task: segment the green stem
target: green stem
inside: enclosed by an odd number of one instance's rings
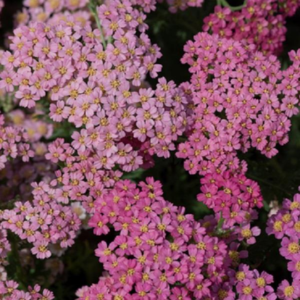
[[[101,25],[101,23],[97,14],[94,14],[94,16],[96,20],[97,25],[100,31],[100,34],[101,38],[104,48],[105,49],[106,49],[107,45],[104,35],[103,29]]]
[[[90,0],[89,5],[89,9],[94,17],[96,21],[97,26],[100,32],[100,35],[101,39],[104,49],[106,49],[107,45],[106,39],[105,39],[103,30],[99,17],[97,13],[97,8],[98,4],[97,1],[93,0]]]
[[[220,218],[217,225],[217,233],[221,233],[222,232],[222,228],[225,220],[222,215],[222,211],[220,217]]]
[[[247,0],[244,0],[244,3],[242,5],[238,6],[232,6],[226,1],[228,0],[217,0],[217,2],[226,7],[229,7],[232,11],[236,11],[240,10],[246,6],[247,4]]]

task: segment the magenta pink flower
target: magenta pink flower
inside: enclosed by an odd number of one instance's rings
[[[34,247],[32,249],[32,253],[38,257],[36,258],[44,259],[50,257],[51,253],[47,247],[48,246],[48,242],[44,241],[38,241]]]
[[[294,280],[291,286],[287,280],[283,280],[285,281],[282,281],[278,288],[277,292],[280,299],[297,299],[299,296],[299,282]]]

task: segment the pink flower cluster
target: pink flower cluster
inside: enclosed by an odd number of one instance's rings
[[[31,144],[37,155],[41,155],[45,152],[40,149],[36,149],[40,146],[42,147],[40,140],[43,139],[49,139],[53,133],[53,124],[44,120],[42,117],[45,112],[41,110],[39,110],[36,106],[36,110],[31,114],[26,113],[20,109],[15,109],[7,113],[6,116],[7,121],[6,124],[12,124],[12,126],[19,129],[23,128],[23,129],[27,136],[28,140]],[[43,153],[38,154],[37,151],[41,151]]]
[[[87,295],[94,295],[103,292],[104,299],[113,299],[118,296],[122,299],[174,299],[180,295],[193,295],[197,298],[211,295],[209,287],[214,283],[217,287],[221,280],[224,270],[227,246],[216,238],[207,236],[204,229],[199,223],[195,222],[193,216],[184,214],[184,209],[179,209],[163,199],[162,194],[161,184],[149,177],[145,182],[141,182],[138,187],[130,181],[121,181],[116,184],[113,190],[96,200],[95,205],[95,212],[88,224],[93,227],[96,235],[107,234],[112,226],[118,234],[114,240],[108,246],[105,241],[99,244],[96,253],[111,279],[101,279],[98,284],[85,291],[81,299],[85,299]]]
[[[196,166],[200,165],[197,171],[201,171],[204,158],[215,161],[215,164],[208,162],[204,173],[211,172],[217,169],[224,170],[228,169],[233,170],[237,169],[238,164],[234,163],[235,155],[238,150],[245,152],[251,147],[258,149],[261,153],[270,158],[278,152],[275,148],[277,144],[283,145],[288,142],[287,134],[291,125],[289,118],[298,113],[299,71],[295,65],[284,71],[280,71],[280,62],[273,56],[266,57],[261,53],[252,51],[253,47],[245,47],[239,42],[229,39],[224,39],[204,33],[200,33],[195,36],[195,41],[189,41],[185,47],[185,54],[181,62],[189,64],[192,75],[190,86],[194,109],[194,117],[195,122],[192,133],[189,138],[190,142],[182,145],[179,149],[180,156],[191,157],[190,161]],[[230,165],[226,160],[226,155],[232,155]],[[221,157],[223,162],[219,162]]]
[[[177,88],[173,82],[167,82],[164,78],[160,78],[156,89],[142,88],[143,81],[148,72],[155,78],[162,67],[155,62],[161,55],[157,46],[152,46],[148,37],[144,32],[147,27],[144,22],[145,16],[142,12],[126,3],[116,1],[109,6],[103,5],[99,7],[98,12],[105,34],[114,40],[105,48],[100,40],[100,31],[90,28],[68,23],[50,27],[39,23],[17,28],[11,46],[12,53],[4,53],[2,61],[5,68],[1,75],[3,86],[8,91],[12,91],[14,87],[19,86],[15,96],[20,100],[20,106],[31,108],[48,93],[51,100],[50,109],[50,117],[57,122],[65,120],[85,129],[74,132],[72,145],[76,150],[83,151],[87,149],[95,151],[111,166],[118,162],[127,172],[142,164],[142,153],[146,148],[151,155],[156,153],[160,156],[169,157],[169,150],[175,150],[174,141],[184,132],[186,125],[186,100],[181,90]],[[133,87],[140,88],[136,92]],[[137,36],[141,30],[139,38]]]
[[[262,207],[262,198],[259,186],[255,181],[248,179],[244,174],[227,172],[219,174],[217,173],[206,174],[201,180],[201,192],[197,197],[198,201],[202,202],[210,208],[213,209],[217,216],[222,216],[225,220],[224,228],[229,228],[237,224],[246,224],[250,222],[252,218],[251,215],[253,207]]]
[[[49,247],[57,244],[62,248],[66,248],[72,245],[76,236],[76,233],[79,229],[81,223],[76,213],[73,212],[70,206],[65,206],[62,201],[55,192],[58,191],[43,183],[39,184],[33,183],[34,191],[33,190],[34,199],[31,201],[21,202],[17,202],[14,204],[15,208],[10,210],[4,210],[2,217],[2,226],[4,229],[8,229],[19,236],[22,240],[26,240],[34,245],[31,251],[37,258],[44,259],[52,256]]]
[[[290,300],[296,299],[299,298],[300,294],[300,284],[299,280],[294,280],[292,284],[290,284],[287,280],[283,280],[280,284],[277,291],[277,295],[279,299]]]
[[[24,162],[28,162],[30,158],[34,156],[34,152],[30,149],[30,145],[27,143],[28,137],[23,130],[12,126],[4,126],[4,116],[0,114],[0,171],[4,168],[6,163],[9,159],[13,159],[17,157],[21,157]]]
[[[245,265],[240,265],[239,271],[230,273],[230,280],[222,284],[214,286],[208,284],[208,282],[198,285],[202,292],[197,291],[198,296],[194,296],[189,292],[187,288],[183,288],[180,284],[174,285],[169,292],[165,294],[166,290],[162,290],[162,293],[157,293],[150,284],[146,284],[148,280],[143,279],[144,283],[137,283],[135,289],[135,293],[131,294],[122,292],[118,292],[115,286],[118,284],[113,277],[104,277],[100,279],[100,281],[89,288],[85,287],[81,288],[77,293],[78,299],[94,299],[100,298],[110,300],[116,299],[121,300],[132,300],[153,299],[164,300],[168,299],[173,300],[184,299],[182,300],[203,299],[217,299],[232,300],[237,299],[241,300],[262,299],[274,300],[277,299],[274,289],[270,285],[273,281],[273,277],[265,272],[260,273],[256,270],[249,270],[249,267]],[[279,293],[286,288],[290,288],[289,284],[280,288]],[[295,291],[299,289],[296,286]],[[294,293],[294,297],[298,294]]]
[[[32,189],[31,183],[35,181],[40,180],[47,182],[54,178],[54,172],[58,167],[54,164],[50,163],[46,161],[43,155],[38,155],[36,152],[35,155],[29,162],[24,162],[20,159],[15,159],[11,161],[6,162],[5,169],[0,170],[0,178],[1,182],[0,189],[1,201],[3,204],[12,201],[17,198],[21,201],[30,201],[33,197],[32,193],[33,187]],[[41,150],[46,152],[46,146],[42,144],[36,146],[40,147],[35,150],[41,151],[39,148],[43,148]]]
[[[235,274],[231,281],[232,285],[236,285],[236,290],[238,294],[238,298],[235,298],[233,294],[231,299],[248,300],[255,299],[264,299],[273,300],[277,299],[276,295],[272,286],[271,285],[273,282],[273,278],[274,277],[263,271],[261,274],[256,270],[249,270],[249,267],[247,265],[241,264]],[[225,299],[230,299],[231,298],[226,297]],[[225,298],[220,297],[219,299],[223,299]]]
[[[272,55],[266,57],[255,49],[259,49],[268,54],[278,52],[285,29],[278,25],[288,15],[293,15],[296,5],[289,7],[290,1],[268,1],[249,0],[247,6],[240,12],[233,12],[217,7],[214,15],[207,18],[207,29],[222,36],[199,33],[194,40],[187,43],[182,62],[190,65],[191,81],[177,87],[174,82],[159,78],[155,89],[145,83],[147,75],[155,79],[162,68],[157,62],[161,55],[158,45],[152,45],[147,33],[146,14],[155,9],[156,0],[109,0],[90,13],[87,9],[88,0],[25,0],[26,9],[19,15],[21,26],[16,29],[11,39],[10,50],[1,54],[0,87],[14,99],[14,104],[24,108],[27,114],[17,108],[6,115],[13,126],[4,126],[4,117],[0,116],[0,168],[6,167],[6,174],[0,173],[0,179],[6,179],[8,189],[13,189],[23,181],[41,181],[31,183],[32,199],[14,202],[14,208],[1,211],[0,250],[0,264],[5,265],[5,257],[10,248],[6,235],[7,229],[32,245],[31,252],[39,259],[49,258],[52,253],[61,254],[63,250],[72,245],[83,224],[87,222],[99,236],[115,232],[114,240],[110,243],[100,242],[96,251],[105,271],[98,283],[78,290],[77,297],[82,300],[195,299],[211,299],[274,300],[276,296],[271,285],[273,278],[268,273],[251,270],[239,261],[248,255],[242,246],[254,244],[260,232],[259,227],[250,227],[250,222],[258,217],[253,207],[262,207],[262,199],[258,184],[246,177],[247,164],[238,158],[237,153],[254,147],[269,158],[277,153],[276,145],[287,143],[291,117],[297,113],[300,72],[300,52],[290,54],[293,65],[285,71],[281,71],[279,61]],[[201,193],[196,197],[216,213],[198,222],[191,215],[163,199],[162,184],[149,177],[137,185],[127,180],[120,180],[123,171],[128,172],[151,166],[153,155],[168,158],[180,135],[187,134],[187,141],[178,146],[177,156],[184,159],[184,167],[191,174],[201,174]],[[269,225],[269,232],[283,239],[280,253],[290,261],[288,266],[294,278],[292,285],[284,280],[278,288],[278,297],[288,300],[299,297],[300,250],[298,234],[300,203],[297,199],[298,206],[291,212],[291,205],[285,204],[287,212],[279,213]],[[8,281],[0,276],[0,297],[10,300],[21,299],[51,300],[55,297],[48,291],[40,292],[40,287],[29,288],[29,292],[18,291],[16,282]],[[51,138],[53,126],[35,119],[35,115],[49,110],[49,117],[60,126],[70,123],[73,131],[69,143],[60,137],[47,146],[39,140]],[[192,6],[202,6],[203,0],[167,0],[172,12]],[[19,156],[26,162],[35,154],[32,165],[22,164],[22,176],[15,176],[13,169],[20,166],[20,159],[8,164],[7,159]],[[269,45],[268,38],[274,39],[275,45]],[[42,154],[48,161],[47,165],[41,158]],[[15,198],[8,193],[8,200]]]
[[[203,30],[212,33],[217,34],[225,38],[231,38],[238,41],[243,41],[249,44],[254,44],[257,50],[259,50],[266,54],[278,54],[281,52],[283,43],[285,40],[285,35],[287,30],[285,26],[286,22],[286,17],[293,15],[300,4],[298,0],[294,1],[286,0],[248,0],[245,7],[238,11],[231,11],[231,9],[227,7],[216,6],[215,11],[204,19],[204,23]]]
[[[24,7],[22,11],[18,12],[15,16],[16,26],[17,27],[21,25],[27,25],[33,22],[43,22],[49,24],[57,24],[61,20],[72,17],[74,21],[81,22],[81,25],[90,24],[90,19],[91,15],[87,7],[89,0],[51,0],[47,1],[41,0],[25,0],[23,3]]]
[[[61,20],[65,20],[72,17],[74,21],[79,22],[83,25],[90,24],[91,14],[88,7],[89,0],[51,0],[47,1],[41,0],[25,0],[24,3],[25,8],[20,12],[17,13],[15,17],[16,22],[16,26],[27,25],[31,22],[43,22],[49,24],[58,24]],[[165,0],[151,0],[143,1],[139,0],[129,1],[115,1],[107,0],[101,2],[110,6],[115,2],[117,6],[123,5],[128,6],[140,6],[146,13],[156,9],[156,2],[162,2]],[[179,10],[184,10],[190,7],[201,7],[204,1],[205,0],[168,0],[166,1],[170,8],[169,7],[170,12],[175,13]]]
[[[176,207],[162,198],[162,184],[148,177],[145,182],[140,182],[138,186],[127,180],[118,182],[112,190],[97,199],[95,203],[95,212],[88,224],[93,227],[96,235],[108,234],[113,229],[117,234],[114,240],[108,244],[103,241],[99,243],[96,253],[108,275],[101,278],[97,284],[80,289],[77,294],[80,299],[128,299],[204,299],[208,298],[225,299],[235,299],[235,288],[241,299],[260,299],[265,296],[269,299],[274,299],[274,293],[270,285],[273,281],[272,277],[264,272],[260,275],[256,270],[252,271],[246,265],[240,265],[238,273],[234,270],[239,264],[240,258],[247,257],[247,252],[238,250],[239,244],[233,241],[235,237],[227,238],[228,248],[223,241],[216,237],[214,232],[209,233],[200,223],[195,221],[192,215],[185,214],[184,209]],[[242,230],[245,239],[252,231],[247,227]]]
[[[27,142],[35,155],[30,160],[25,162],[20,158],[15,158],[10,160],[5,163],[5,168],[0,171],[0,179],[2,183],[0,186],[0,190],[1,200],[3,203],[11,201],[17,197],[22,201],[26,201],[32,199],[32,190],[31,183],[38,180],[48,181],[53,178],[54,172],[58,167],[54,164],[47,162],[44,157],[47,151],[47,145],[40,141],[47,139],[52,135],[53,129],[53,124],[48,123],[39,118],[43,112],[41,111],[37,111],[32,114],[27,114],[19,109],[15,109],[6,113],[6,119],[5,126],[8,126],[20,131],[24,132],[27,138]]]
[[[278,5],[280,13],[283,13],[284,16],[293,16],[296,12],[297,10],[300,6],[300,1],[298,0],[278,0]]]
[[[276,144],[284,145],[288,140],[287,134],[291,124],[289,118],[298,113],[297,105],[299,101],[298,97],[299,87],[299,68],[294,65],[285,71],[281,71],[279,61],[273,56],[265,57],[259,52],[254,52],[240,43],[230,39],[224,39],[204,33],[200,33],[195,38],[195,42],[189,41],[185,47],[185,54],[181,62],[189,64],[192,75],[191,84],[192,96],[195,107],[194,112],[195,123],[194,128],[198,130],[191,135],[190,139],[197,139],[197,135],[204,135],[202,140],[197,143],[198,157],[197,161],[201,161],[203,156],[208,156],[220,149],[221,153],[235,154],[239,150],[245,152],[252,146],[268,157],[272,157],[278,152],[275,148]],[[228,169],[236,169],[235,163]],[[207,169],[217,168],[212,166]],[[219,154],[215,160],[219,160]],[[196,148],[194,143],[191,147]]]
[[[8,280],[10,281],[0,281],[0,297],[1,299],[10,300],[22,300],[20,299],[29,300],[50,300],[54,299],[54,297],[53,293],[46,289],[42,290],[40,286],[38,285],[33,286],[35,287],[28,287],[28,292],[18,290],[18,283],[12,280]]]
[[[248,247],[248,246],[256,243],[256,237],[260,235],[261,231],[257,226],[251,227],[250,223],[258,218],[258,213],[254,210],[247,214],[246,221],[241,220],[239,224],[231,225],[230,222],[224,222],[219,218],[218,214],[210,215],[205,216],[203,220],[199,220],[200,224],[206,229],[206,233],[210,236],[216,236],[224,241],[228,245],[230,245],[228,254],[231,260],[231,263],[234,268],[238,267],[242,259],[248,257],[248,250],[242,250],[244,246]],[[243,245],[240,249],[238,248]]]
[[[300,236],[300,194],[295,194],[292,201],[288,200],[289,199],[284,200],[282,207],[278,212],[270,217],[267,223],[267,227],[266,231],[269,235],[274,234],[277,239],[281,239],[283,241],[281,243],[280,254],[288,260],[288,269],[292,274],[293,281],[293,285],[295,289],[295,293],[294,297],[290,297],[290,299],[300,297],[300,248],[299,244]],[[288,299],[288,297],[284,298],[282,299]]]
[[[288,132],[291,125],[290,118],[298,112],[299,70],[299,54],[294,52],[289,53],[294,64],[285,71],[281,71],[279,61],[273,56],[265,57],[262,53],[253,51],[253,46],[244,46],[239,42],[229,39],[223,39],[215,35],[212,36],[206,33],[199,33],[193,41],[189,41],[185,47],[185,54],[181,62],[189,64],[192,75],[191,82],[182,86],[190,96],[194,106],[192,117],[194,121],[187,142],[180,144],[178,148],[177,157],[185,159],[184,166],[192,175],[198,173],[204,176],[201,180],[202,185],[201,189],[202,193],[197,198],[217,212],[222,211],[227,218],[237,221],[254,206],[262,207],[262,200],[257,183],[244,177],[247,170],[246,162],[238,160],[237,151],[246,152],[250,147],[254,147],[269,158],[277,153],[276,146],[278,142],[281,146],[288,141]]]
[[[64,143],[63,139],[57,139],[54,143],[50,144],[49,151],[46,155],[46,159],[51,160],[53,163],[62,165],[61,170],[55,171],[55,178],[49,177],[39,183],[33,183],[33,200],[24,203],[18,202],[15,203],[15,208],[11,210],[5,210],[3,214],[3,226],[18,235],[22,240],[26,240],[33,244],[32,253],[42,259],[48,257],[53,253],[57,253],[57,248],[64,249],[72,245],[77,234],[80,229],[81,221],[87,218],[86,212],[93,213],[95,200],[112,188],[122,175],[120,171],[105,170],[103,163],[96,155],[91,155],[91,152],[87,150],[81,152],[77,155],[75,151],[68,143]],[[77,204],[72,201],[78,201]],[[46,183],[50,180],[50,184]]]
[[[119,171],[107,170],[103,167],[103,162],[96,156],[90,155],[90,151],[85,151],[76,156],[72,147],[61,139],[57,139],[54,143],[49,146],[49,152],[46,156],[47,159],[51,159],[54,163],[58,163],[63,165],[62,169],[55,172],[56,177],[50,184],[55,189],[56,197],[58,201],[65,204],[69,204],[70,200],[82,202],[88,213],[93,213],[94,209],[94,201],[105,192],[113,187],[123,174]]]
[[[299,84],[299,67],[296,62],[297,53],[291,54],[295,64],[285,71],[281,71],[279,61],[273,56],[265,57],[262,53],[253,51],[253,46],[244,46],[239,42],[229,39],[223,39],[215,35],[212,36],[206,33],[199,33],[193,41],[189,41],[185,47],[185,54],[181,62],[189,64],[192,75],[190,83],[183,84],[183,88],[190,96],[193,103],[193,124],[188,137],[188,141],[180,144],[178,148],[177,157],[185,159],[184,166],[192,175],[198,173],[205,177],[201,180],[202,186],[202,194],[197,198],[218,212],[222,211],[226,217],[237,221],[252,208],[256,206],[262,207],[262,200],[257,183],[244,177],[248,167],[245,162],[239,160],[237,156],[238,151],[246,152],[250,147],[254,147],[270,158],[277,153],[276,147],[277,143],[283,145],[289,140],[287,135],[291,124],[289,118],[297,112]]]

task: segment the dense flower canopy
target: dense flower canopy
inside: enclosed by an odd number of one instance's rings
[[[266,197],[264,184],[285,191],[285,186],[278,187],[267,179],[272,172],[269,164],[264,179],[254,175],[261,169],[254,156],[271,163],[290,139],[293,123],[299,112],[300,78],[300,50],[285,51],[284,46],[288,18],[295,15],[300,2],[293,0],[247,0],[240,6],[232,6],[225,0],[218,0],[208,14],[205,0],[105,0],[25,0],[21,11],[15,13],[14,26],[0,52],[0,299],[15,300],[50,300],[54,299],[109,300],[190,299],[251,300],[300,299],[300,196],[289,188],[285,196],[294,194],[293,201],[281,199],[276,193],[271,200]],[[186,78],[180,82],[164,77],[163,50],[150,40],[169,22],[156,15],[157,10],[167,16],[179,16],[201,10],[203,22],[201,32],[194,31],[192,40],[185,39],[180,63],[187,67]],[[270,267],[266,271],[263,264],[271,250],[264,250],[264,239],[273,243],[269,248],[276,248],[285,272],[279,278]],[[196,187],[192,192],[192,204],[175,202],[176,190],[189,190],[191,181]],[[79,286],[64,287],[60,280],[84,271]],[[289,57],[289,63],[278,56],[282,53]],[[261,247],[261,253],[255,257],[255,247]],[[74,294],[66,296],[69,287]],[[187,37],[179,29],[178,36]]]

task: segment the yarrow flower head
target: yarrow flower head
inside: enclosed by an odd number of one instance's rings
[[[0,58],[3,69],[0,74],[0,87],[10,98],[12,106],[19,108],[8,111],[6,121],[0,115],[0,170],[5,167],[7,174],[1,172],[0,179],[15,182],[1,191],[11,201],[15,196],[10,190],[23,194],[13,204],[13,208],[0,211],[0,296],[10,300],[21,299],[51,300],[55,296],[47,290],[41,292],[39,285],[22,292],[14,281],[8,281],[4,268],[10,245],[7,239],[8,230],[30,245],[30,252],[39,259],[47,259],[53,254],[59,256],[73,244],[81,229],[90,227],[98,237],[114,232],[111,242],[101,241],[95,252],[105,271],[97,284],[80,289],[77,293],[79,299],[131,300],[146,299],[213,299],[274,300],[276,296],[272,287],[273,277],[265,272],[257,272],[241,262],[248,256],[245,246],[254,244],[261,230],[249,223],[258,217],[253,208],[263,206],[259,185],[246,177],[247,164],[236,156],[239,150],[245,152],[252,146],[270,158],[277,153],[276,144],[285,145],[290,125],[289,119],[297,113],[299,85],[300,53],[291,51],[292,67],[282,72],[277,58],[254,51],[261,45],[259,38],[238,43],[233,36],[229,40],[202,32],[186,45],[182,62],[190,65],[191,81],[178,86],[172,81],[157,77],[162,67],[157,63],[161,55],[159,47],[152,44],[147,34],[146,13],[155,10],[156,0],[109,0],[98,6],[92,0],[88,11],[88,0],[25,0],[25,9],[17,18],[21,25],[15,29],[8,51],[1,52]],[[184,167],[191,174],[201,174],[201,193],[196,197],[214,211],[215,215],[196,221],[192,215],[164,199],[161,183],[151,178],[137,184],[127,180],[121,180],[123,173],[154,165],[153,154],[167,159],[182,134],[187,136],[186,142],[179,144],[177,156],[184,159]],[[276,237],[283,238],[280,253],[290,261],[288,267],[293,276],[293,284],[283,281],[277,294],[284,299],[295,299],[299,296],[300,260],[297,213],[284,213],[271,226],[276,232]],[[172,12],[203,4],[203,0],[168,1]],[[217,8],[219,27],[226,26],[225,18],[232,16],[230,11]],[[280,0],[279,13],[267,20],[274,25],[279,15],[292,14]],[[57,138],[56,126],[68,127],[68,138]],[[248,7],[242,10],[250,26],[256,12]],[[40,120],[37,116],[46,112],[56,125]],[[146,81],[147,75],[156,80],[156,87],[152,88]],[[258,26],[258,31],[265,39],[269,34],[263,26]],[[16,179],[11,170],[20,166],[21,175]],[[270,11],[271,0],[258,15]],[[280,46],[275,44],[274,48],[262,47],[267,54]],[[276,31],[279,40],[284,29]],[[52,259],[45,264],[51,266]],[[29,186],[25,189],[23,181]]]
[[[131,171],[144,164],[142,158],[147,162],[147,155],[169,156],[169,151],[175,149],[174,142],[184,131],[187,123],[185,108],[187,101],[183,92],[172,82],[168,82],[163,78],[158,79],[157,89],[145,88],[142,85],[148,72],[152,78],[156,77],[161,68],[156,62],[161,55],[156,45],[151,45],[148,37],[145,33],[147,26],[144,22],[145,14],[128,3],[114,2],[107,5],[102,5],[97,9],[103,28],[104,40],[100,38],[101,30],[94,30],[87,24],[83,29],[78,23],[61,21],[60,25],[49,26],[41,23],[33,23],[29,26],[22,26],[16,29],[11,46],[12,53],[7,52],[3,54],[2,62],[6,69],[2,74],[3,88],[11,90],[11,86],[19,86],[15,95],[20,101],[20,106],[31,108],[48,93],[50,100],[50,117],[57,122],[67,121],[78,127],[86,127],[79,132],[74,132],[72,145],[77,151],[96,150],[104,163],[111,167],[117,164],[121,165],[124,171]],[[105,47],[103,43],[109,36],[113,41]]]
[[[37,258],[44,259],[50,257],[51,253],[49,249],[49,245],[54,244],[59,244],[61,248],[66,248],[72,245],[80,226],[80,221],[77,215],[72,211],[71,207],[62,205],[59,195],[59,190],[52,189],[49,185],[43,183],[39,185],[33,183],[34,189],[33,193],[34,197],[32,202],[26,201],[25,203],[17,202],[14,205],[14,209],[10,210],[4,210],[1,223],[3,228],[11,231],[19,236],[22,240],[26,240],[34,245],[31,251]]]
[[[163,199],[160,181],[156,182],[151,178],[147,178],[145,182],[141,182],[137,185],[127,180],[119,181],[112,190],[97,199],[95,203],[95,212],[89,222],[96,235],[106,234],[113,228],[117,234],[114,240],[108,244],[103,241],[99,243],[96,254],[107,272],[108,277],[102,277],[97,284],[80,289],[77,293],[80,300],[97,296],[104,299],[112,299],[117,296],[121,299],[166,299],[167,296],[172,300],[184,295],[188,299],[207,297],[216,297],[221,294],[228,296],[234,294],[234,286],[238,283],[235,291],[241,295],[252,295],[258,298],[267,295],[272,295],[273,290],[270,285],[273,281],[272,277],[264,272],[260,274],[256,270],[252,271],[245,265],[239,265],[239,258],[245,257],[245,251],[238,250],[238,243],[229,242],[229,247],[220,239],[210,234],[189,214],[185,214],[184,209],[176,207]],[[240,271],[235,271],[238,266]],[[248,273],[242,274],[242,270]]]
[[[25,0],[23,10],[18,12],[15,16],[16,27],[23,25],[27,25],[31,22],[43,22],[49,24],[56,24],[63,20],[71,18],[76,22],[80,22],[83,26],[87,24],[91,24],[91,13],[89,9],[89,4],[92,0],[51,0],[47,1],[37,0]],[[204,0],[168,0],[166,1],[169,6],[169,12],[175,13],[179,10],[184,10],[190,7],[201,7],[204,1]],[[132,1],[120,1],[118,4],[130,6],[140,6],[141,9],[148,13],[156,9],[157,2],[160,3],[165,1],[163,0],[149,0],[145,1],[137,0]],[[109,0],[101,2],[107,5],[113,5],[112,1]]]
[[[249,0],[241,10],[237,11],[231,11],[231,9],[227,7],[216,6],[214,11],[211,15],[207,16],[204,20],[203,30],[210,33],[217,34],[224,38],[228,38],[248,44],[254,44],[256,50],[262,51],[265,54],[279,54],[282,50],[285,39],[285,35],[287,31],[286,26],[286,17],[294,15],[300,4],[298,0],[294,1],[286,0],[270,0],[266,1],[258,0]]]
[[[0,293],[1,297],[4,297],[4,299],[11,300],[19,299],[34,300],[51,300],[55,299],[53,293],[46,289],[42,290],[40,286],[39,285],[35,285],[34,287],[29,286],[27,291],[22,291],[18,289],[18,283],[12,280],[6,280],[4,281],[0,281]]]
[[[197,169],[204,173],[200,168],[205,156],[214,162],[209,164],[204,171],[219,169],[238,169],[239,164],[234,163],[235,156],[231,157],[231,165],[226,160],[226,156],[234,155],[239,150],[246,152],[250,147],[254,147],[270,158],[278,152],[275,148],[277,143],[283,146],[288,140],[287,133],[290,127],[289,118],[298,112],[296,106],[298,102],[297,94],[299,87],[297,80],[298,75],[294,65],[286,71],[281,71],[279,62],[274,56],[266,57],[259,52],[253,52],[251,47],[246,47],[237,41],[224,39],[204,33],[195,36],[195,42],[189,41],[185,47],[186,53],[181,62],[189,64],[192,75],[191,83],[188,87],[191,91],[191,95],[194,105],[194,124],[192,133],[189,138],[189,142],[181,146],[178,156],[186,157],[193,152],[194,165],[200,165]],[[223,154],[225,163],[219,161]]]
[[[300,194],[295,194],[292,201],[287,199],[283,202],[282,207],[278,212],[270,217],[267,223],[267,227],[266,231],[269,235],[274,234],[277,239],[282,239],[281,243],[280,254],[288,260],[288,270],[292,273],[292,277],[295,283],[288,289],[287,281],[283,282],[280,289],[283,299],[293,299],[299,297],[297,289],[293,289],[299,285],[298,280],[299,282],[300,277],[300,248],[299,244],[300,236]],[[285,287],[287,289],[285,293],[284,291]],[[288,295],[288,291],[290,291],[290,295]]]
[[[300,282],[298,281],[293,281],[293,283],[291,284],[286,280],[284,280],[280,285],[278,288],[278,298],[281,299],[289,300],[296,299],[300,296],[300,291],[299,286]]]
[[[198,33],[193,41],[189,41],[186,45],[182,62],[189,64],[192,75],[190,83],[181,84],[185,94],[189,96],[193,112],[190,116],[193,121],[187,122],[191,125],[187,141],[179,145],[177,157],[185,159],[184,166],[192,175],[198,173],[203,176],[201,180],[202,186],[198,199],[206,204],[216,212],[222,212],[227,220],[241,220],[252,207],[262,207],[262,199],[258,185],[253,181],[244,177],[248,167],[245,161],[240,161],[237,156],[238,151],[246,152],[250,147],[254,147],[269,158],[277,153],[276,147],[277,143],[281,145],[287,143],[291,117],[298,112],[299,70],[299,54],[291,51],[290,55],[293,65],[286,70],[281,72],[279,60],[274,56],[265,57],[262,53],[254,51],[255,47],[251,45],[246,46],[240,42],[205,33]]]
[[[37,102],[43,99],[49,102],[50,118],[56,122],[70,122],[74,129],[71,144],[67,143],[61,138],[48,145],[48,152],[45,157],[54,164],[60,163],[62,169],[46,180],[39,183],[33,183],[33,201],[16,202],[14,209],[3,211],[3,227],[32,244],[31,252],[41,259],[49,258],[54,247],[65,249],[73,244],[81,225],[81,221],[95,213],[95,201],[113,187],[122,175],[121,171],[112,171],[118,166],[125,171],[131,171],[146,165],[151,161],[150,155],[169,156],[169,151],[175,149],[174,141],[184,132],[187,124],[186,110],[187,101],[183,92],[174,82],[168,82],[163,78],[158,79],[157,89],[151,89],[144,85],[145,76],[149,73],[154,79],[162,67],[155,62],[161,55],[157,46],[151,44],[145,32],[147,26],[144,22],[145,14],[134,6],[142,3],[132,3],[117,1],[98,7],[97,12],[103,26],[94,31],[89,24],[84,27],[70,18],[57,24],[30,23],[30,25],[18,27],[12,40],[11,51],[3,53],[2,59],[5,69],[2,74],[1,87],[11,94],[16,89],[15,97],[19,100],[18,104],[30,111],[37,110]],[[9,114],[13,122],[17,122],[20,127],[24,127],[24,115],[19,111],[14,111]],[[71,205],[71,200],[81,204],[82,209],[89,215],[84,217]],[[107,233],[108,229],[104,224],[96,233]],[[38,141],[42,135],[31,136],[32,143]],[[149,7],[144,6],[145,11],[153,9],[149,1]],[[23,146],[22,153],[29,149]]]

